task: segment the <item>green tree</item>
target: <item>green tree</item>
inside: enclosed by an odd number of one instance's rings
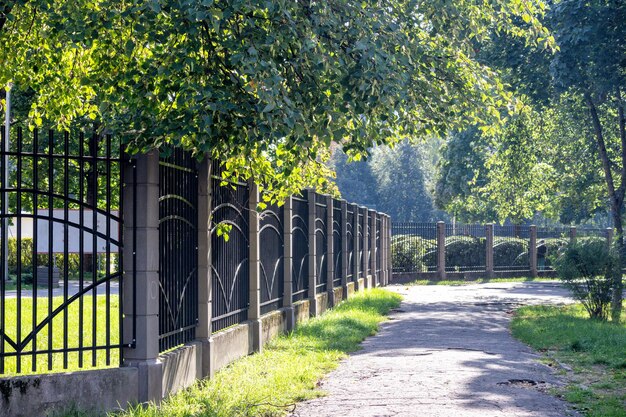
[[[387,213],[396,221],[436,221],[436,213],[433,206],[432,197],[427,187],[432,170],[432,166],[428,162],[422,145],[411,144],[408,140],[404,140],[392,147],[383,146],[373,149],[370,165],[376,181],[375,185],[378,197],[377,208]]]
[[[0,86],[12,81],[22,89],[32,91],[30,118],[37,125],[53,119],[65,126],[81,115],[96,119],[126,141],[132,151],[177,146],[225,160],[229,174],[254,178],[263,185],[269,199],[277,199],[317,180],[324,184],[319,155],[333,140],[341,143],[349,154],[366,153],[373,143],[387,143],[399,134],[414,136],[438,134],[470,124],[498,121],[512,99],[491,69],[475,59],[474,46],[495,30],[528,40],[550,40],[538,19],[545,9],[541,0],[490,0],[478,3],[461,0],[412,1],[406,0],[356,2],[341,0],[314,2],[231,0],[218,1],[96,0],[57,2],[46,0],[5,2],[0,9]]]

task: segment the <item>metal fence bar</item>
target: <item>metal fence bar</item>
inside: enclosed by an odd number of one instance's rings
[[[120,324],[122,302],[114,303],[111,291],[111,281],[123,278],[118,270],[112,274],[111,261],[114,255],[121,262],[119,254],[122,244],[112,224],[121,225],[120,206],[122,181],[119,169],[121,154],[113,155],[114,147],[110,137],[90,135],[90,152],[84,153],[84,134],[76,131],[57,134],[51,130],[44,135],[37,129],[25,133],[21,127],[15,128],[16,140],[11,148],[0,149],[0,163],[4,174],[7,162],[13,166],[10,177],[2,176],[0,183],[0,193],[4,202],[11,195],[12,206],[2,206],[1,223],[13,222],[14,237],[9,238],[9,227],[3,227],[0,234],[1,246],[8,246],[11,239],[13,248],[2,262],[0,345],[0,374],[19,374],[25,369],[38,372],[89,366],[110,365],[113,351],[121,356],[122,334],[113,331]],[[15,283],[15,292],[8,298],[6,288],[8,282]],[[92,258],[89,265],[90,281],[85,276],[87,254]],[[4,266],[13,264],[9,277],[4,272]],[[99,271],[100,259],[108,264]],[[75,322],[78,331],[72,330],[71,319]],[[119,314],[110,316],[115,309],[119,309]],[[100,294],[99,288],[104,288],[105,294]],[[58,293],[54,288],[62,286]],[[86,353],[91,360],[85,361]],[[113,199],[115,189],[118,197]],[[78,282],[72,281],[78,275]]]

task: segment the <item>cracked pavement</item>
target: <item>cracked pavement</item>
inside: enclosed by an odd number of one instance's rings
[[[458,417],[519,416],[553,417],[578,415],[563,401],[550,395],[548,388],[562,384],[553,369],[539,362],[539,355],[511,336],[508,328],[513,309],[522,304],[555,304],[572,302],[567,293],[557,282],[529,282],[525,283],[492,283],[453,287],[449,286],[391,286],[387,288],[405,295],[403,303],[382,326],[379,333],[363,342],[363,349],[352,354],[321,382],[320,387],[329,395],[298,404],[291,417],[357,416],[361,417],[408,416]]]

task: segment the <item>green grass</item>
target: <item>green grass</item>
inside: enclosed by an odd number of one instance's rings
[[[554,280],[554,279],[542,277],[521,277],[517,278],[480,278],[469,280],[416,280],[406,284],[411,286],[418,285],[436,285],[455,286],[488,283],[498,283],[521,282],[538,282]]]
[[[569,306],[528,306],[518,309],[511,325],[513,335],[532,347],[545,353],[554,364],[560,363],[570,367],[572,371],[563,371],[570,382],[565,388],[558,389],[557,393],[575,405],[580,411],[589,416],[626,416],[626,324],[615,325],[611,323],[588,319],[584,309],[579,304]]]
[[[108,414],[117,417],[187,417],[282,416],[292,409],[295,402],[324,395],[317,387],[317,382],[327,373],[338,365],[338,361],[348,353],[358,350],[361,340],[376,333],[378,326],[390,309],[398,306],[401,298],[397,294],[381,289],[371,289],[358,294],[331,310],[298,326],[291,334],[278,337],[267,344],[262,353],[249,356],[236,361],[216,374],[212,379],[198,382],[191,387],[164,400],[160,406],[137,407],[120,414]],[[64,416],[78,417],[87,415],[74,411]]]
[[[79,322],[82,315],[83,325],[82,339],[84,346],[93,346],[92,333],[93,326],[92,313],[92,306],[93,298],[89,296],[84,296],[82,314],[78,299],[71,303],[67,311],[67,347],[72,348],[79,346]],[[110,351],[110,361],[107,366],[105,350],[96,351],[94,367],[91,352],[83,352],[83,367],[92,369],[114,366],[119,366],[119,352],[116,348]],[[96,343],[101,346],[106,344],[106,334],[105,329],[107,308],[105,296],[98,296],[96,306]],[[20,374],[37,373],[48,373],[48,354],[38,354],[36,360],[36,368],[33,369],[33,355],[24,355],[20,357],[21,367]],[[33,298],[23,298],[20,307],[21,340],[33,331]],[[7,298],[5,307],[6,319],[6,335],[13,340],[17,340],[17,298]],[[110,344],[119,344],[119,299],[117,295],[112,295],[109,308],[110,324]],[[64,348],[64,313],[60,312],[52,321],[52,349],[60,349]],[[48,315],[48,299],[39,297],[37,301],[36,323],[41,323]],[[40,350],[48,348],[48,334],[51,326],[46,325],[37,334],[36,347]],[[52,356],[52,372],[58,372],[67,371],[63,367],[63,354],[55,352]],[[6,358],[4,376],[10,376],[17,373],[17,357]],[[79,354],[71,351],[68,355],[68,371],[80,370],[79,361]],[[54,297],[51,302],[53,310],[64,302],[62,297]],[[15,352],[14,348],[6,341],[4,347],[6,353]],[[32,351],[32,342],[25,347],[25,351]]]

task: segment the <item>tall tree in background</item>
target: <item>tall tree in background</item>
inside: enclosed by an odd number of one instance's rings
[[[426,143],[416,144],[404,139],[393,147],[381,146],[374,148],[370,151],[371,155],[366,161],[359,161],[347,162],[347,156],[340,149],[336,149],[331,160],[331,167],[336,173],[336,182],[342,197],[350,201],[371,206],[390,215],[396,221],[420,221],[425,222],[439,220],[442,214],[434,209],[430,190],[433,167],[430,153],[434,150]]]
[[[578,221],[604,210],[610,211],[616,232],[616,242],[624,260],[626,254],[623,221],[626,186],[626,123],[624,115],[624,91],[626,78],[626,2],[610,0],[594,0],[583,2],[575,0],[564,0],[554,3],[544,22],[551,30],[559,49],[554,55],[541,50],[533,50],[507,35],[494,36],[492,43],[485,44],[479,60],[491,62],[532,108],[526,113],[533,116],[522,125],[515,126],[519,118],[509,120],[502,135],[497,136],[488,150],[491,160],[484,175],[485,186],[471,190],[490,199],[493,209],[504,213],[511,204],[511,193],[534,193],[522,200],[528,207],[527,216],[533,211],[543,211],[555,218]],[[613,288],[613,320],[620,321],[622,286],[621,279],[616,279]],[[528,177],[532,172],[544,177],[539,188],[532,185],[536,175]],[[525,138],[533,138],[533,147],[523,146]],[[556,175],[544,176],[551,171]]]

